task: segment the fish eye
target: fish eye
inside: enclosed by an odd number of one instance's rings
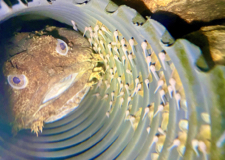
[[[28,80],[26,76],[22,74],[20,75],[8,75],[7,79],[10,86],[15,89],[22,89],[26,88],[27,84],[28,84]]]
[[[68,47],[66,43],[67,42],[62,41],[64,40],[58,39],[57,40],[57,44],[56,49],[57,53],[59,53],[61,55],[67,55],[68,51]]]

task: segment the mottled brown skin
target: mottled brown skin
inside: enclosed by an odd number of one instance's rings
[[[57,53],[56,50],[57,39],[50,35],[35,36],[27,38],[26,45],[27,43],[26,50],[10,58],[5,64],[3,68],[3,72],[6,77],[11,74],[24,74],[27,78],[29,82],[26,88],[17,90],[8,85],[8,91],[10,94],[10,104],[15,120],[13,123],[15,132],[21,129],[31,129],[35,132],[42,131],[43,122],[52,116],[60,114],[62,106],[74,95],[79,91],[83,89],[88,81],[93,69],[97,63],[93,56],[91,47],[88,41],[77,32],[61,28],[49,27],[49,31],[57,31],[59,36],[68,44],[69,48],[68,54],[64,56]],[[46,105],[38,111],[48,90],[55,84],[72,73],[79,73],[77,77],[78,79],[70,88],[58,97],[45,103]],[[37,110],[38,112],[34,114]]]

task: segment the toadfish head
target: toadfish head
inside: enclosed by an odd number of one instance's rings
[[[57,32],[59,37],[54,37],[51,35],[41,35],[26,39],[26,49],[20,53],[13,56],[4,64],[3,71],[8,83],[8,91],[10,95],[10,104],[15,120],[13,124],[16,130],[25,129],[29,128],[38,134],[39,131],[42,131],[43,123],[56,121],[66,115],[77,107],[82,99],[88,91],[88,87],[86,85],[92,72],[92,71],[96,64],[93,60],[92,50],[88,41],[78,33],[62,28],[53,27],[52,31]]]

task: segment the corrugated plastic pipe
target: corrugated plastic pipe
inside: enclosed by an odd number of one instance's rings
[[[118,80],[119,76],[113,77],[110,88],[107,92],[110,96],[113,91],[118,95],[114,95],[114,100],[110,99],[105,100],[92,96],[98,92],[100,97],[104,97],[107,86],[103,83],[95,86],[90,90],[76,110],[71,114],[56,122],[45,124],[43,132],[37,136],[28,132],[12,137],[3,130],[0,131],[0,159],[64,159],[99,159],[108,160],[115,159],[122,160],[135,159],[139,160],[148,159],[156,160],[197,159],[221,159],[224,154],[224,129],[221,125],[223,120],[221,112],[224,105],[221,100],[224,93],[220,87],[224,85],[224,75],[225,67],[216,65],[210,72],[203,72],[195,65],[202,53],[198,47],[184,39],[174,40],[164,26],[150,18],[146,20],[133,9],[124,5],[118,6],[109,0],[57,0],[53,1],[41,0],[24,0],[9,7],[5,1],[0,1],[0,22],[4,23],[9,18],[21,15],[35,14],[47,17],[72,26],[71,20],[75,21],[79,31],[83,33],[86,27],[94,27],[98,24],[102,24],[107,28],[109,33],[105,33],[104,45],[107,46],[117,40],[120,45],[117,50],[121,54],[117,55],[116,50],[105,49],[107,55],[112,52],[109,64],[110,68],[117,68],[118,75],[124,78],[122,82]],[[130,90],[130,95],[125,88],[127,83],[135,85]],[[123,83],[123,95],[118,91]],[[200,135],[210,134],[209,140]],[[141,89],[135,95],[135,90],[139,85]],[[90,39],[90,33],[86,32],[86,37]],[[123,37],[127,46],[122,45]],[[120,62],[114,57],[119,55]],[[102,82],[107,80],[104,76]],[[113,76],[108,73],[108,77]],[[125,61],[123,65],[124,56]]]

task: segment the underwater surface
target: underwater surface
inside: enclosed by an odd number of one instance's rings
[[[4,1],[0,2],[1,40],[0,39],[1,57],[0,63],[2,70],[0,76],[1,109],[0,118],[0,159],[119,159],[149,159],[153,160],[162,159],[175,160],[182,159],[221,159],[224,155],[224,149],[225,131],[223,98],[224,92],[224,66],[216,66],[209,72],[205,72],[203,66],[207,66],[200,48],[187,40],[173,38],[164,26],[150,17],[143,17],[133,9],[124,5],[118,6],[109,0],[71,1],[57,1],[35,0],[31,1],[19,1],[11,6]]]

